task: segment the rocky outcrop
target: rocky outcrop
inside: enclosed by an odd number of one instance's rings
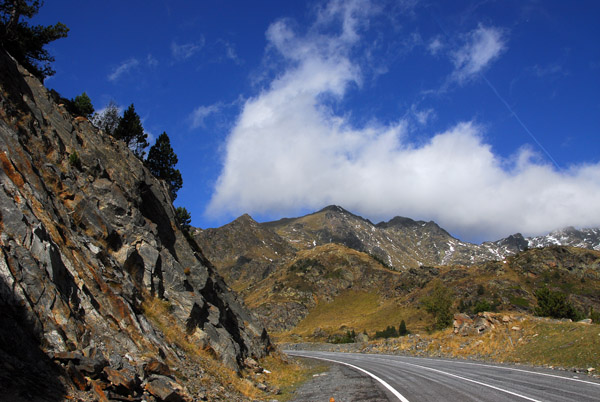
[[[218,275],[192,239],[177,228],[174,222],[174,210],[165,184],[154,177],[124,144],[98,130],[85,118],[74,118],[55,101],[43,85],[0,48],[0,399],[15,400],[23,392],[22,399],[57,400],[71,387],[92,391],[99,381],[115,384],[115,390],[141,389],[134,375],[121,378],[122,370],[128,368],[147,381],[146,388],[171,387],[169,380],[144,377],[142,368],[150,357],[175,366],[182,358],[182,352],[167,342],[163,333],[145,314],[149,299],[163,299],[181,332],[215,355],[229,367],[237,369],[247,357],[261,358],[269,348],[269,336]],[[14,378],[28,370],[38,370],[40,377],[48,380],[31,387],[26,376],[15,383]],[[81,360],[54,358],[73,352],[86,358],[92,373],[81,367]],[[155,399],[177,400],[163,395]],[[66,376],[72,380],[65,383],[60,379]]]
[[[489,331],[490,330],[501,324],[509,324],[513,319],[508,315],[504,315],[487,312],[480,312],[473,318],[464,313],[458,313],[454,315],[453,325],[454,333],[462,336],[479,335]]]

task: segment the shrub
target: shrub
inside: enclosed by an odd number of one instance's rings
[[[537,290],[535,293],[537,299],[538,305],[535,309],[535,314],[539,316],[543,316],[555,318],[568,318],[574,320],[581,319],[582,315],[569,301],[567,295],[558,291],[551,291],[546,286]]]
[[[76,151],[69,155],[69,165],[78,169],[81,169],[81,161]]]
[[[590,307],[589,316],[592,320],[592,323],[599,324],[600,324],[600,312],[594,310],[593,307]]]
[[[344,334],[342,335],[336,334],[331,336],[328,340],[329,343],[339,344],[348,343],[355,343],[356,333],[354,329],[352,331],[348,331]]]
[[[452,325],[453,315],[451,310],[453,302],[453,296],[452,291],[443,285],[441,281],[437,280],[433,285],[433,289],[430,294],[422,299],[421,302],[425,309],[435,317],[435,329],[440,330]]]
[[[400,333],[396,330],[394,326],[389,326],[384,330],[380,331],[376,331],[374,338],[377,339],[383,338],[398,337]]]
[[[487,300],[478,300],[475,304],[473,308],[473,313],[476,314],[480,312],[488,311],[489,312],[495,312],[497,308],[496,303],[492,302],[490,302]]]
[[[511,296],[510,298],[509,296],[509,300],[512,305],[523,308],[528,308],[529,306],[529,302],[527,299],[520,297],[515,296]]]

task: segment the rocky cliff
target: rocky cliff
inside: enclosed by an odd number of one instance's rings
[[[121,394],[134,398],[181,400],[187,398],[185,390],[174,396],[157,391],[161,387],[174,393],[180,386],[176,375],[166,375],[165,370],[145,371],[149,363],[177,371],[186,359],[184,353],[164,335],[165,330],[148,317],[153,300],[160,299],[173,324],[194,345],[216,356],[230,368],[239,369],[248,357],[259,358],[265,355],[270,347],[267,333],[222,280],[191,238],[178,229],[174,221],[174,210],[165,184],[153,177],[125,145],[97,129],[85,118],[73,118],[62,106],[57,104],[42,84],[0,48],[0,400],[58,400],[72,392],[95,393],[94,400]]]

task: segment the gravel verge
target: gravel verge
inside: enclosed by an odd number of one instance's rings
[[[390,401],[385,392],[375,380],[361,372],[346,366],[338,364],[319,361],[320,364],[326,363],[329,367],[328,371],[315,375],[308,381],[299,387],[294,393],[294,397],[290,402],[322,401],[327,402],[332,398],[337,402],[388,402]],[[292,357],[303,361],[310,361],[311,359]]]

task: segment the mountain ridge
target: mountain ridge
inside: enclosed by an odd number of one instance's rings
[[[600,250],[600,229],[594,228],[578,230],[572,227],[556,230],[544,236],[523,237],[519,232],[502,239],[476,244],[462,241],[456,238],[434,221],[417,221],[407,217],[397,216],[387,221],[383,221],[376,224],[337,205],[330,205],[318,211],[297,217],[259,223],[246,214],[232,222],[236,222],[243,217],[252,219],[256,228],[266,229],[278,235],[281,240],[286,241],[296,249],[310,248],[320,244],[337,243],[375,256],[394,269],[404,269],[421,265],[452,264],[461,264],[466,265],[489,260],[498,260],[530,248],[554,245],[565,245]],[[215,233],[221,228],[213,228],[211,233]]]
[[[592,229],[580,231],[572,228],[533,238],[525,238],[519,233],[494,242],[486,242],[479,245],[461,242],[434,222],[417,221],[403,217],[396,217],[387,222],[374,224],[337,206],[329,206],[311,214],[258,224],[248,214],[218,229],[193,231],[193,236],[208,254],[209,258],[234,289],[245,299],[247,305],[261,317],[270,331],[280,332],[292,330],[319,305],[332,302],[349,291],[373,293],[392,301],[407,293],[416,292],[443,272],[451,281],[478,272],[489,277],[487,265],[492,264],[500,273],[503,263],[517,259],[520,253],[537,253],[535,245],[557,248],[585,244],[590,251],[600,251],[600,230]],[[525,293],[505,289],[505,285],[497,285],[506,293],[503,304],[511,307],[510,297],[517,301],[527,295],[528,300],[534,299],[532,291]],[[522,281],[529,280],[524,268],[519,268],[518,274]],[[211,247],[211,243],[217,239],[221,248]],[[512,283],[513,279],[505,279],[500,283]],[[522,284],[513,284],[516,289]],[[499,281],[490,277],[491,282]]]

